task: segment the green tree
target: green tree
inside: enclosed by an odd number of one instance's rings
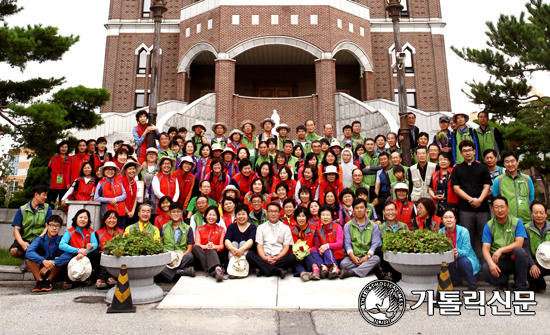
[[[38,157],[45,161],[55,154],[57,140],[69,137],[68,129],[89,129],[93,128],[102,122],[101,117],[93,111],[105,104],[110,98],[109,92],[105,89],[92,89],[81,86],[60,89],[45,101],[40,101],[39,96],[50,92],[65,82],[65,77],[48,79],[38,78],[17,82],[10,80],[0,80],[0,106],[10,106],[0,115],[11,123],[3,128],[4,136],[11,136],[18,146],[33,150]],[[0,29],[0,62],[5,62],[13,68],[18,68],[23,72],[29,62],[43,63],[47,61],[59,61],[73,44],[79,41],[79,36],[60,36],[56,27],[38,25],[23,27],[11,27],[5,22]],[[17,6],[17,0],[0,0],[0,21],[5,21],[6,17],[17,13],[24,8]]]
[[[530,103],[528,107],[517,112],[515,120],[509,123],[506,128],[506,137],[509,141],[519,143],[517,147],[513,148],[517,153],[521,155],[520,169],[532,171],[531,175],[535,181],[540,178],[544,186],[544,192],[546,195],[546,203],[550,203],[550,191],[549,187],[550,181],[550,106],[550,99],[546,98],[539,101]]]
[[[550,101],[539,96],[532,94],[532,88],[529,84],[529,80],[534,73],[541,72],[546,72],[550,70],[550,28],[549,30],[550,6],[541,0],[531,0],[526,4],[527,12],[521,12],[519,18],[513,15],[501,15],[496,23],[490,22],[486,23],[488,30],[485,34],[490,38],[487,42],[488,48],[482,50],[467,48],[459,49],[453,46],[451,48],[457,55],[468,62],[476,64],[483,68],[491,76],[489,80],[483,83],[475,80],[466,84],[470,87],[470,92],[463,91],[473,103],[484,105],[486,110],[494,115],[494,120],[502,122],[506,117],[515,117],[520,110],[526,108],[539,108],[527,102],[537,101],[542,106],[550,106]]]

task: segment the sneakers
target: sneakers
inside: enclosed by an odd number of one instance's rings
[[[117,280],[114,278],[110,277],[109,279],[108,277],[107,284],[109,286],[113,286],[117,284]]]
[[[177,275],[184,276],[195,277],[196,275],[195,269],[192,267],[187,267],[189,268],[182,269],[178,269],[176,272]]]
[[[478,284],[476,283],[471,283],[473,284],[468,284],[468,290],[471,291],[477,291],[478,289]]]
[[[328,277],[329,273],[328,267],[327,266],[323,264],[320,268],[320,275],[321,279],[326,279]]]
[[[221,268],[222,267],[217,266],[215,270],[215,276],[216,282],[221,282],[223,279],[223,272]]]
[[[393,277],[391,272],[386,272],[383,278],[385,280],[394,282],[393,281]]]
[[[29,270],[27,264],[26,259],[24,258],[22,259],[21,260],[20,271],[23,272],[27,272]]]
[[[36,283],[35,287],[32,290],[33,293],[40,292],[41,292],[43,287],[44,281],[45,280],[38,280]]]
[[[329,267],[330,271],[328,275],[328,278],[331,279],[335,279],[337,278],[339,274],[339,270],[337,264],[333,264],[335,263],[331,264],[330,265]]]
[[[338,276],[339,276],[340,279],[344,279],[352,276],[352,274],[349,270],[341,269]]]
[[[48,279],[47,279],[43,281],[43,284],[41,292],[47,292],[51,291],[53,287],[51,281]]]
[[[319,280],[321,279],[320,274],[320,270],[317,264],[313,264],[312,267],[312,271],[311,278],[309,279],[314,280]]]
[[[311,278],[312,273],[308,272],[302,272],[300,275],[301,280],[304,282],[306,282],[310,280]]]
[[[107,288],[107,284],[106,284],[105,280],[101,279],[97,279],[95,286],[98,289],[103,289]]]

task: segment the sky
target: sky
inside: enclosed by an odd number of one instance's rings
[[[104,0],[95,1],[53,0],[20,0],[19,4],[26,9],[14,16],[8,17],[6,21],[10,26],[34,24],[58,26],[60,35],[79,35],[80,39],[63,57],[62,61],[42,63],[29,63],[26,69],[23,73],[17,69],[12,69],[5,64],[0,64],[0,77],[4,79],[21,80],[37,77],[66,77],[66,83],[63,87],[82,85],[92,88],[102,87],[103,67],[105,53],[106,31],[103,25],[107,22],[110,1]],[[468,113],[480,110],[480,106],[471,103],[460,89],[468,89],[464,82],[473,80],[486,81],[488,77],[482,68],[464,61],[454,54],[450,46],[463,47],[484,48],[487,39],[484,33],[486,30],[485,21],[496,21],[501,14],[512,14],[516,15],[525,10],[525,0],[463,0],[459,1],[441,0],[443,21],[447,23],[444,31],[452,109],[455,113],[459,111]],[[548,94],[550,90],[547,76],[539,75],[533,78],[532,84],[539,92]]]

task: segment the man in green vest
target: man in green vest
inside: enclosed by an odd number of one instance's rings
[[[352,122],[352,135],[351,137],[358,145],[366,143],[365,142],[365,136],[364,138],[361,134],[361,126],[362,126],[360,121],[357,120]]]
[[[375,142],[373,138],[369,138],[365,140],[365,147],[366,151],[363,155],[359,157],[359,161],[360,167],[364,174],[364,178],[363,182],[367,184],[369,189],[369,202],[373,202],[376,196],[375,193],[375,185],[376,175],[378,171],[382,169],[380,165],[378,156],[375,151]]]
[[[513,216],[509,215],[509,208],[507,198],[498,196],[493,199],[493,209],[495,216],[484,226],[482,241],[482,252],[484,260],[483,265],[483,270],[489,282],[497,282],[499,286],[497,289],[508,290],[509,275],[515,274],[515,283],[518,290],[527,290],[527,276],[529,263],[527,253],[523,247],[524,241],[527,237],[523,222],[519,219]]]
[[[500,196],[506,197],[510,205],[511,216],[512,215],[520,219],[525,223],[531,221],[530,205],[534,200],[535,191],[533,182],[529,176],[518,171],[519,163],[519,157],[515,152],[510,150],[502,154],[502,158],[506,169],[506,173],[500,175],[493,181],[492,193],[493,197],[501,195]]]
[[[352,180],[353,182],[349,187],[355,194],[359,188],[363,187],[367,189],[368,191],[369,186],[368,184],[364,182],[364,175],[361,169],[357,168],[352,171]]]
[[[241,131],[245,134],[244,135],[241,141],[241,142],[249,151],[251,159],[251,162],[255,154],[255,149],[254,151],[255,146],[254,137],[255,126],[252,120],[245,120],[241,122],[240,127]]]
[[[380,262],[380,258],[375,255],[375,251],[379,244],[380,240],[379,226],[375,224],[366,217],[367,209],[367,202],[363,199],[356,199],[353,203],[353,210],[356,217],[344,226],[344,248],[347,255],[340,264],[341,269],[339,274],[340,280],[352,276],[366,277],[373,269],[378,269]]]
[[[307,130],[307,133],[305,137],[307,141],[312,142],[315,140],[319,140],[321,137],[321,136],[315,133],[315,122],[312,120],[308,120],[305,122],[305,126]]]
[[[488,149],[494,149],[497,153],[497,158],[500,162],[500,154],[504,147],[502,136],[499,130],[488,125],[489,117],[487,111],[480,111],[477,116],[480,126],[476,130],[479,141],[480,153],[484,153]],[[484,156],[480,154],[481,162],[484,163]]]
[[[459,148],[460,143],[465,140],[469,140],[473,142],[475,146],[474,149],[476,152],[475,161],[480,161],[480,156],[482,155],[482,151],[480,151],[479,140],[477,134],[475,130],[466,126],[466,123],[469,119],[469,115],[465,113],[458,113],[453,116],[453,121],[457,123],[458,127],[457,130],[452,133],[452,147],[453,157],[455,164],[459,164],[464,161]]]
[[[21,263],[20,270],[24,272],[28,270],[25,255],[27,249],[32,242],[38,237],[43,235],[47,232],[45,224],[48,218],[52,215],[52,211],[49,205],[45,203],[47,199],[48,189],[46,185],[39,184],[34,187],[33,192],[33,198],[27,203],[19,208],[13,220],[12,225],[14,228],[13,235],[15,239],[9,249],[12,257],[21,259]]]
[[[197,228],[203,225],[204,223],[204,215],[207,209],[211,205],[209,202],[211,199],[206,196],[203,195],[199,195],[201,196],[196,197],[196,212],[191,216],[190,221],[190,226],[193,232],[195,232]]]
[[[537,251],[541,243],[545,242],[550,243],[550,224],[547,220],[547,206],[540,202],[535,202],[531,204],[531,212],[533,217],[532,221],[525,223],[525,227],[528,238],[528,243],[524,243],[524,247],[526,244],[530,249],[528,253],[529,259],[529,271],[528,276],[529,290],[533,290],[537,293],[546,293],[546,283],[544,276],[550,275],[550,270],[542,266],[538,262],[536,257]],[[543,264],[547,267],[549,264]],[[550,249],[550,245],[546,248]]]
[[[152,208],[151,205],[144,203],[138,209],[138,218],[139,218],[138,222],[132,225],[128,226],[125,230],[125,234],[130,234],[133,230],[138,229],[143,232],[147,232],[152,238],[156,240],[160,240],[159,229],[149,222],[151,215]]]
[[[194,242],[194,234],[190,226],[183,222],[182,217],[184,212],[183,205],[177,202],[171,204],[169,209],[171,220],[160,228],[160,235],[165,249],[174,253],[171,263],[167,265],[161,273],[162,276],[170,282],[177,276],[186,276],[195,277],[196,273],[192,265],[194,261],[192,250]]]
[[[262,208],[264,200],[261,195],[255,194],[251,196],[250,202],[252,206],[252,210],[249,215],[249,221],[257,227],[263,224],[268,221],[266,210]]]

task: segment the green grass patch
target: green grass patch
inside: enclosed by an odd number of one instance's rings
[[[0,265],[12,265],[18,266],[21,264],[21,260],[19,259],[14,258],[10,255],[9,250],[4,249],[0,249]]]

